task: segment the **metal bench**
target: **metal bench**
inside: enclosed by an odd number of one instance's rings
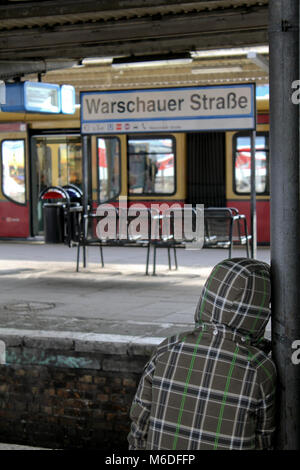
[[[141,230],[140,233],[132,230],[132,222],[138,217],[141,225],[143,218],[147,227],[151,227],[151,209],[143,208],[136,209],[137,213],[136,215],[127,215],[123,218],[121,212],[117,207],[110,207],[106,212],[105,209],[101,215],[97,212],[89,212],[86,214],[82,214],[80,236],[77,242],[77,258],[76,271],[79,272],[80,256],[81,249],[83,253],[83,267],[86,267],[86,249],[90,246],[98,246],[100,249],[100,258],[102,267],[104,267],[103,247],[107,247],[111,246],[118,247],[147,247],[146,264],[146,274],[148,274],[150,244],[149,237],[149,231],[146,232]],[[97,225],[102,223],[102,229],[107,227],[107,231],[103,230],[98,230]]]
[[[172,270],[171,255],[171,249],[173,252],[175,269],[178,269],[177,248],[192,246],[194,242],[199,242],[198,236],[196,232],[197,218],[199,214],[195,208],[185,208],[171,209],[162,214],[156,209],[135,206],[134,212],[126,207],[126,216],[122,218],[122,209],[110,206],[107,210],[102,205],[102,212],[90,212],[81,215],[79,236],[76,237],[77,251],[77,259],[76,270],[79,271],[81,249],[83,253],[83,267],[86,267],[86,249],[90,246],[98,246],[100,250],[100,259],[102,267],[104,267],[103,247],[115,246],[122,247],[147,247],[145,275],[149,275],[151,249],[153,253],[152,262],[152,274],[156,275],[157,249],[162,248],[167,249],[169,270]],[[248,233],[246,217],[235,209],[236,208],[210,208],[204,209],[204,234],[203,239],[198,248],[228,248],[231,258],[233,245],[245,246],[249,258],[249,241],[251,237]],[[144,229],[138,229],[138,225],[145,221]],[[102,224],[101,230],[96,229],[98,224]],[[186,227],[189,214],[189,228]],[[190,210],[190,214],[185,213]]]
[[[168,251],[168,261],[169,269],[172,270],[171,255],[171,249],[173,252],[175,269],[178,269],[177,248],[185,248],[199,242],[198,235],[200,235],[196,232],[198,209],[183,207],[181,208],[172,208],[164,213],[154,216],[160,222],[157,226],[158,233],[155,239],[150,239],[149,251],[153,248],[153,276],[156,272],[156,252],[158,248],[166,248]],[[203,247],[201,241],[199,247]],[[189,225],[187,222],[188,219]]]
[[[232,249],[234,245],[245,246],[247,257],[250,257],[250,249],[249,242],[252,236],[248,234],[247,221],[245,215],[239,213],[237,209],[232,207],[212,207],[204,209],[204,248],[228,248],[229,252],[229,258],[232,258]]]

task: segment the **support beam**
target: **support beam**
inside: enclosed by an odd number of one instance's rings
[[[12,78],[20,77],[26,74],[39,73],[46,73],[50,71],[56,70],[65,69],[75,66],[78,62],[73,60],[58,60],[53,61],[48,61],[44,60],[38,61],[4,61],[0,60],[0,79],[5,80]]]
[[[270,118],[271,184],[271,258],[272,280],[272,328],[273,356],[277,366],[278,376],[277,433],[276,448],[286,450],[300,450],[300,366],[292,363],[293,342],[300,339],[300,253],[299,174],[299,107],[291,101],[293,91],[292,86],[293,81],[299,79],[299,2],[295,0],[270,0],[269,6],[270,84]]]
[[[49,0],[41,2],[26,0],[26,3],[9,1],[0,3],[0,13],[1,23],[5,25],[7,20],[19,18],[24,20],[29,19],[31,22],[33,18],[48,18],[56,18],[55,24],[64,16],[76,15],[82,19],[85,19],[84,15],[91,13],[94,17],[99,11],[104,18],[138,17],[145,15],[151,15],[179,12],[211,10],[228,6],[226,0],[189,0],[185,1],[179,0],[153,0],[149,1],[141,0],[85,0],[84,2],[81,0]],[[247,6],[257,7],[257,0],[247,0]],[[242,0],[235,0],[235,7],[242,6],[245,2]],[[265,0],[262,4],[267,2]]]
[[[224,10],[220,19],[220,13],[212,11],[207,12],[170,15],[155,17],[148,17],[89,22],[58,25],[51,27],[42,24],[31,28],[22,28],[6,30],[0,30],[0,59],[9,59],[13,56],[15,60],[34,58],[42,59],[58,57],[62,58],[67,57],[73,59],[85,57],[112,55],[130,55],[141,52],[146,53],[180,52],[187,49],[189,50],[221,47],[261,44],[266,42],[268,25],[267,5],[246,10],[242,8]]]
[[[216,49],[220,47],[241,47],[265,44],[269,41],[267,31],[262,28],[261,30],[234,31],[230,33],[215,34],[203,33],[200,32],[190,37],[184,35],[165,39],[152,39],[148,40],[144,39],[137,41],[127,41],[98,43],[95,45],[77,41],[75,45],[60,44],[56,43],[54,47],[49,46],[33,48],[36,38],[32,42],[31,48],[15,48],[11,50],[0,47],[0,59],[8,60],[13,55],[16,60],[31,59],[37,57],[46,59],[65,58],[79,59],[87,57],[99,57],[126,56],[136,54],[149,54],[168,53],[171,51],[177,53],[195,50],[199,50]],[[77,38],[81,38],[79,32]]]

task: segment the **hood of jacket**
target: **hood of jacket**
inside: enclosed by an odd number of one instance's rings
[[[196,324],[209,323],[221,324],[248,338],[251,342],[256,341],[264,335],[265,328],[271,314],[270,307],[271,288],[270,283],[270,268],[268,264],[257,260],[245,258],[232,258],[223,261],[214,267],[204,286],[196,309],[195,316]]]

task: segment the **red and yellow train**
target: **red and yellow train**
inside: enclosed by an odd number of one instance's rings
[[[90,136],[89,167],[89,199],[94,208],[104,202],[117,202],[120,196],[127,198],[129,204],[138,201],[148,205],[155,202],[203,204],[207,207],[235,207],[247,216],[250,228],[250,131],[234,132],[209,132],[102,135]],[[42,208],[39,196],[44,188],[51,185],[63,186],[71,183],[82,187],[82,139],[80,133],[80,117],[78,109],[73,116],[56,115],[0,113],[0,144],[1,166],[0,195],[0,238],[27,238],[43,234]],[[268,100],[257,100],[256,160],[257,217],[258,243],[267,245],[270,240],[269,197],[269,154],[268,137],[269,123]]]

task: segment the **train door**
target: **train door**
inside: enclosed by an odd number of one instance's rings
[[[82,156],[81,135],[50,135],[44,134],[42,135],[33,135],[31,138],[31,196],[32,204],[31,208],[32,226],[32,232],[34,236],[39,235],[43,233],[43,218],[41,202],[39,196],[42,190],[50,185],[59,186],[64,186],[71,183],[81,188],[82,184]]]
[[[236,208],[247,217],[248,226],[251,227],[251,206],[250,202],[251,184],[251,137],[250,132],[241,131],[234,133],[229,133],[227,139],[228,143],[227,170],[227,204]],[[270,244],[270,223],[269,176],[269,138],[268,131],[265,126],[259,125],[256,132],[255,147],[256,173],[256,202],[257,224],[257,239],[259,244]]]
[[[203,204],[207,207],[222,207],[226,206],[225,168],[225,132],[197,132],[197,133],[187,133],[187,202],[193,204]]]
[[[28,192],[28,169],[26,125],[23,123],[4,123],[0,125],[0,144],[1,166],[0,210],[0,217],[1,221],[0,228],[0,238],[9,238],[13,237],[26,238],[30,235],[30,213]]]

